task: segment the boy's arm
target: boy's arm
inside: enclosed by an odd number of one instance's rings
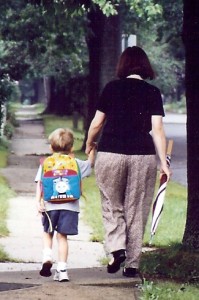
[[[39,181],[37,181],[36,192],[36,203],[38,212],[40,213],[44,212],[45,209],[42,197],[41,184],[41,182]]]
[[[92,169],[94,167],[95,157],[96,151],[96,147],[97,146],[93,147],[91,151],[89,152],[88,157],[89,162],[90,161]]]

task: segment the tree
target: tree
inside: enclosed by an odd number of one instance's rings
[[[183,239],[183,246],[196,250],[199,250],[199,221],[198,223],[199,215],[199,161],[199,124],[198,120],[199,102],[199,86],[198,82],[199,74],[199,2],[196,0],[191,1],[187,0],[184,0],[183,37],[185,48],[185,56],[186,60],[185,75],[186,97],[187,107],[187,165],[188,187],[188,204],[186,226]]]
[[[110,20],[120,20],[117,16],[113,17],[109,16],[117,13],[117,8],[120,1],[86,0],[77,1],[73,0],[68,1],[62,0],[51,1],[33,0],[26,1],[22,0],[18,1],[9,0],[5,7],[0,2],[1,13],[3,16],[3,22],[1,22],[1,32],[5,40],[11,43],[10,45],[15,49],[14,53],[11,52],[12,47],[9,48],[10,60],[13,63],[9,64],[7,72],[12,76],[17,71],[16,76],[20,77],[23,71],[32,75],[45,74],[46,80],[44,82],[51,85],[47,88],[50,93],[48,109],[52,112],[57,113],[66,113],[63,107],[63,103],[66,104],[66,81],[64,76],[71,76],[71,72],[67,74],[68,67],[81,65],[83,55],[82,50],[86,47],[78,47],[83,32],[82,27],[83,22],[88,11],[96,12],[96,17],[100,14],[96,11],[102,10],[105,16],[101,17],[104,30],[100,31],[100,39],[101,43],[100,50],[100,56],[98,56],[98,66],[103,66],[99,70],[98,77],[95,77],[97,89],[95,94],[92,94],[94,90],[92,84],[89,85],[89,100],[94,105],[89,105],[88,120],[92,114],[92,109],[96,102],[101,83],[112,78],[113,70],[115,67],[119,52],[117,47],[114,43],[119,41],[119,31],[116,26],[108,26],[113,22]],[[126,0],[129,6],[142,16],[144,11],[149,19],[155,14],[160,12],[160,5],[154,4],[153,0],[144,1]],[[107,40],[105,44],[105,37],[107,32],[107,28],[113,30],[109,34],[109,40],[113,43],[111,47],[116,55],[111,57],[111,53],[106,50]],[[105,79],[103,70],[106,69],[110,61],[112,61],[110,73]],[[15,68],[14,60],[17,58],[19,64],[19,68]],[[96,75],[98,70],[93,68],[92,73]],[[91,66],[95,64],[90,60],[90,74],[91,74]],[[9,65],[14,66],[11,73]],[[76,39],[74,39],[74,31],[76,34]],[[77,34],[77,30],[82,31]],[[91,32],[95,36],[96,32]],[[89,52],[93,52],[90,47]],[[109,57],[105,61],[104,57]],[[80,53],[76,50],[80,50]]]
[[[111,79],[115,78],[115,67],[119,56],[121,51],[121,40],[120,19],[120,15],[106,17],[103,13],[99,8],[96,8],[91,10],[88,14],[88,19],[90,22],[89,29],[90,27],[90,33],[87,37],[87,41],[89,56],[89,81],[88,102],[88,112],[86,126],[87,130],[94,115],[96,103],[99,96],[100,92],[106,83]]]
[[[184,49],[181,37],[182,23],[182,1],[178,0],[174,3],[170,1],[167,2],[161,0],[157,1],[162,5],[162,14],[157,14],[154,20],[148,21],[146,16],[139,17],[134,11],[128,11],[128,7],[123,6],[122,13],[122,25],[123,33],[128,34],[136,34],[137,38],[137,44],[145,49],[156,72],[157,77],[153,84],[157,85],[160,88],[165,100],[170,101],[180,100],[184,95]]]
[[[68,95],[70,87],[66,84],[71,77],[81,76],[86,68],[87,58],[86,43],[84,38],[85,32],[84,27],[85,19],[78,16],[72,18],[65,9],[59,10],[59,15],[55,14],[50,4],[48,13],[46,13],[43,7],[39,5],[32,5],[22,0],[18,1],[18,5],[15,5],[15,1],[9,0],[10,6],[3,7],[3,4],[0,3],[1,13],[1,20],[0,25],[1,35],[6,46],[5,56],[1,56],[1,64],[4,68],[4,72],[11,78],[15,80],[19,80],[25,77],[30,80],[31,79],[46,77],[45,84],[51,84],[47,89],[51,91],[49,99],[48,112],[60,114],[67,114],[71,112],[71,106]]]

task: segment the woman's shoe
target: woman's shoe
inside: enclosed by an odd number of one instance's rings
[[[125,252],[125,250],[117,250],[119,251],[112,252],[113,256],[113,260],[107,265],[107,272],[110,273],[116,273],[120,268],[121,263],[125,261],[126,257]]]
[[[128,268],[124,267],[123,272],[123,276],[130,277],[136,277],[136,276],[138,272],[136,268]]]

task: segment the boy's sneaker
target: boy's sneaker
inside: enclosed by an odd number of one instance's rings
[[[54,281],[59,281],[59,274],[60,272],[56,270],[53,278]]]
[[[40,271],[40,275],[46,277],[50,277],[52,273],[51,272],[52,263],[51,261],[48,261],[44,262]]]
[[[65,282],[69,281],[69,279],[68,275],[67,270],[63,270],[59,271],[56,270],[54,276],[54,281]]]

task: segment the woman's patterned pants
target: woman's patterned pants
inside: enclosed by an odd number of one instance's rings
[[[100,191],[101,196],[103,220],[105,229],[105,243],[107,251],[111,253],[120,249],[126,249],[126,258],[125,267],[139,268],[140,257],[142,250],[142,243],[145,227],[150,210],[154,192],[157,170],[156,155],[128,155],[102,152],[98,152],[95,167],[95,171],[97,183]]]

